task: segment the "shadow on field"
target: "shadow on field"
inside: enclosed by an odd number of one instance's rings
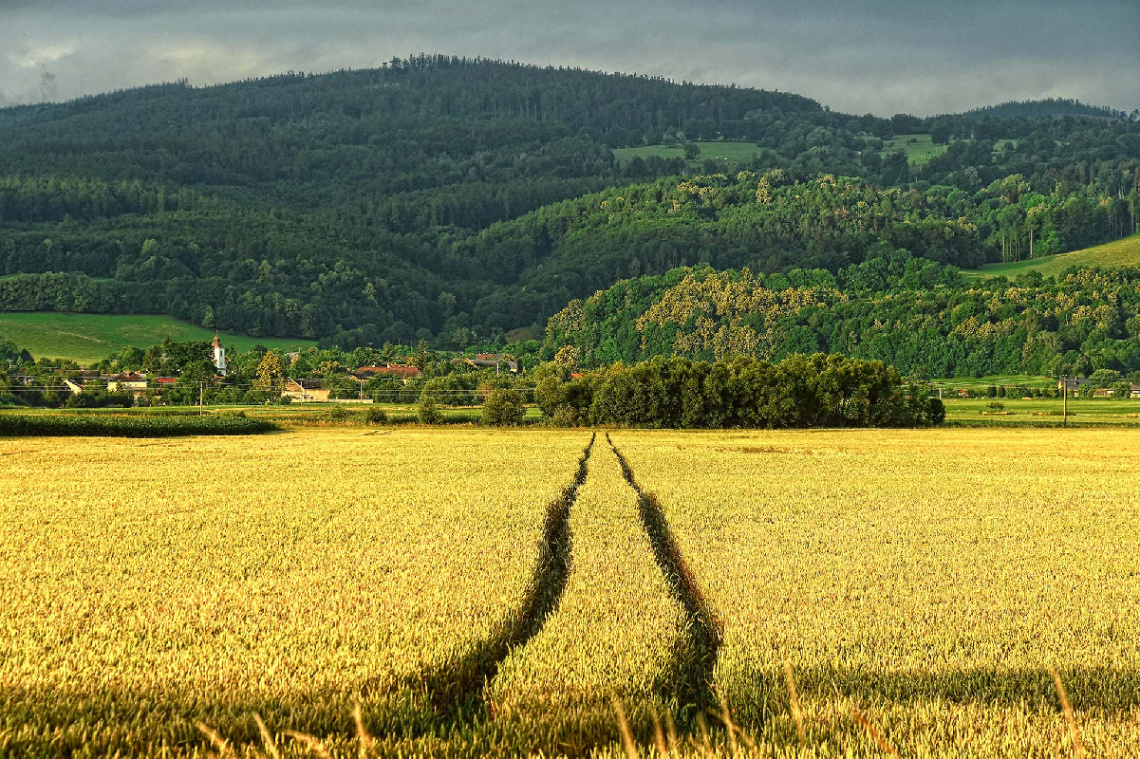
[[[606,438],[617,457],[626,481],[637,493],[641,520],[651,543],[655,559],[667,582],[672,594],[685,610],[686,622],[685,635],[677,640],[672,657],[659,682],[658,692],[661,697],[676,702],[678,725],[688,729],[695,727],[697,717],[717,708],[718,702],[712,690],[713,674],[722,640],[722,626],[714,611],[704,597],[670,530],[664,513],[655,495],[642,489],[636,480],[633,470],[607,433]]]
[[[402,686],[426,695],[438,717],[444,720],[469,720],[483,713],[482,692],[484,685],[495,677],[500,665],[513,649],[524,645],[541,630],[548,616],[556,610],[568,580],[570,570],[572,541],[569,518],[579,487],[586,481],[589,460],[596,438],[596,433],[582,453],[575,478],[547,508],[538,558],[521,605],[504,620],[495,634],[479,643],[460,659],[447,662],[419,675],[412,682],[404,682]]]
[[[213,695],[180,693],[176,682],[163,689],[89,688],[78,682],[71,688],[0,687],[0,756],[152,755],[163,745],[188,754],[208,743],[194,723],[208,724],[241,753],[241,746],[261,748],[264,743],[253,715],[259,713],[273,734],[295,729],[342,749],[336,755],[355,754],[358,734],[352,714],[356,701],[351,689],[297,693],[289,700],[238,692]],[[854,669],[824,667],[795,670],[801,700],[846,703],[849,698],[864,709],[902,704],[920,717],[927,705],[1005,707],[1021,715],[1042,712],[1062,714],[1050,671],[1039,669],[998,670],[979,668],[930,673],[910,670],[878,675]],[[363,704],[364,724],[378,738],[372,756],[421,753],[441,755],[496,753],[503,755],[527,753],[533,744],[529,734],[519,738],[492,721],[477,720],[423,741],[412,735],[384,737],[386,705],[367,697]],[[1064,668],[1060,671],[1080,729],[1092,717],[1129,725],[1140,706],[1140,668]],[[789,715],[785,675],[781,667],[755,672],[750,682],[740,684],[744,692],[729,693],[734,720],[754,736],[774,729],[765,739],[791,747],[799,745]],[[832,749],[866,744],[865,731],[856,722],[808,723],[809,746],[826,740]],[[551,723],[564,718],[550,714]],[[279,737],[283,747],[292,744]],[[926,719],[941,719],[936,713]]]
[[[956,710],[989,709],[1010,711],[1016,724],[1025,716],[1047,714],[1060,718],[1063,713],[1051,670],[1034,668],[1000,669],[982,666],[933,672],[913,670],[877,673],[854,668],[821,666],[795,669],[795,681],[801,703],[853,704],[866,713],[903,709],[904,733],[940,729]],[[1087,722],[1104,720],[1119,725],[1131,724],[1140,708],[1140,668],[1065,667],[1062,663],[1059,673],[1070,701],[1079,732],[1084,733]],[[765,739],[794,746],[797,740],[785,671],[781,666],[757,671],[728,686],[726,693],[735,722],[750,734],[765,733]],[[842,747],[858,744],[865,731],[855,720],[830,720],[808,725],[809,744],[823,742]],[[963,710],[963,721],[1011,719],[996,712],[989,714]]]

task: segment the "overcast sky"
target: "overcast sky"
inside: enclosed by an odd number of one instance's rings
[[[952,112],[1009,100],[1064,96],[1130,111],[1140,107],[1140,0],[845,0],[375,0],[0,0],[0,105],[55,100],[180,78],[202,85],[293,70],[311,72],[376,66],[395,56],[433,52],[658,75],[703,83],[728,83],[801,93],[843,112],[887,114]]]

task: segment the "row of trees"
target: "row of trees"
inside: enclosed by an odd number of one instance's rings
[[[565,364],[554,362],[542,366],[535,391],[536,399],[546,418],[563,425],[586,424],[673,428],[780,428],[826,426],[921,426],[941,423],[946,415],[940,400],[929,397],[928,387],[905,387],[897,371],[878,362],[868,362],[836,355],[794,355],[775,365],[746,355],[718,362],[693,362],[681,357],[661,358],[629,365],[619,363],[578,377],[571,374]]]

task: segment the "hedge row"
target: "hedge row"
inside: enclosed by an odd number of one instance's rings
[[[265,433],[279,428],[267,421],[227,414],[188,417],[120,415],[97,416],[93,415],[35,415],[6,412],[0,414],[0,436],[86,436],[143,438],[203,435],[244,435]]]

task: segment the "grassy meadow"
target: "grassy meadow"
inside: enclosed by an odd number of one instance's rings
[[[990,375],[977,378],[972,377],[962,378],[948,378],[931,380],[934,386],[943,388],[947,391],[961,389],[983,390],[991,386],[1021,387],[1045,389],[1056,387],[1057,382],[1056,378],[1041,376],[1004,374],[1006,375]]]
[[[907,134],[897,135],[888,140],[884,140],[884,146],[880,154],[883,158],[901,148],[906,154],[910,165],[920,165],[945,152],[949,146],[933,143],[931,134],[926,134]]]
[[[1126,429],[981,429],[705,432],[447,428],[326,426],[243,439],[0,439],[0,714],[0,755],[408,756],[702,754],[773,756],[1071,756],[1126,756],[1140,739],[1140,501],[1140,479],[1131,456],[1140,432]],[[1072,706],[1072,726],[1060,704],[1054,670]]]
[[[982,280],[1003,276],[1011,278],[1034,270],[1046,276],[1059,276],[1071,267],[1088,267],[1111,268],[1134,267],[1140,266],[1140,235],[1134,235],[1110,243],[1078,251],[1017,262],[989,264],[980,269],[963,271],[963,275],[969,279]]]
[[[1063,400],[1059,398],[1021,399],[973,399],[945,398],[946,421],[951,424],[965,426],[1012,425],[1021,426],[1056,426],[1062,424]],[[1140,426],[1140,400],[1084,399],[1069,398],[1067,424],[1074,426]],[[993,402],[1001,404],[1001,409],[989,408]]]
[[[748,162],[762,154],[764,149],[751,142],[731,141],[699,141],[695,143],[700,149],[700,155],[696,160],[688,162],[691,168],[699,168],[708,159],[728,161],[730,168],[740,163]],[[613,150],[616,160],[623,163],[637,157],[646,158],[653,156],[664,158],[685,158],[684,146],[652,145],[628,148],[621,148]]]
[[[167,336],[176,341],[211,340],[215,332],[168,316],[145,315],[106,315],[35,312],[31,313],[0,313],[0,341],[10,341],[31,352],[34,356],[73,360],[82,363],[94,363],[127,346],[144,348],[162,342]],[[223,331],[222,340],[227,349],[248,350],[259,344],[273,349],[294,350],[315,346],[315,341],[290,338],[257,338]]]

